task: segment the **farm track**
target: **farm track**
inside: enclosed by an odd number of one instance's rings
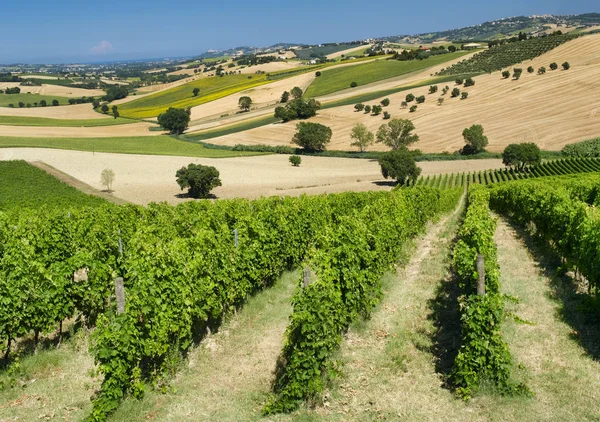
[[[123,205],[128,203],[127,201],[113,196],[105,191],[101,191],[47,164],[41,161],[33,161],[28,163],[40,169],[53,176],[59,180],[75,188],[84,193],[97,196],[118,205]]]

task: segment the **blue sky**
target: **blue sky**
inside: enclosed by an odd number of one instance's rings
[[[343,41],[389,35],[410,34],[461,27],[509,16],[539,14],[575,14],[600,11],[599,0],[544,0],[446,1],[438,0],[403,2],[396,0],[359,1],[355,0],[248,1],[232,0],[218,1],[160,0],[106,0],[93,2],[61,0],[51,2],[47,0],[29,0],[25,2],[7,1],[1,6],[3,40],[0,44],[0,63],[26,62],[35,63],[170,57],[199,54],[209,49],[224,49],[243,45],[266,46],[281,42],[315,43]]]

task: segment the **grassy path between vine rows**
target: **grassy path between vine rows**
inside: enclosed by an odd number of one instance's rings
[[[165,394],[151,391],[141,400],[127,399],[109,421],[181,421],[185,420],[204,421],[243,421],[262,420],[261,410],[269,391],[277,358],[282,348],[282,339],[292,308],[291,301],[299,276],[298,272],[288,272],[283,275],[274,286],[249,299],[242,309],[224,324],[218,332],[206,338],[199,347],[191,352],[189,362],[172,383],[173,390]]]

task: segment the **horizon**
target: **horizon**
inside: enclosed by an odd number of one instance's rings
[[[10,42],[0,44],[0,61],[1,65],[20,64],[96,64],[125,61],[155,60],[194,57],[212,49],[222,51],[245,45],[261,48],[282,43],[314,44],[343,42],[390,36],[420,34],[466,27],[510,17],[540,15],[574,15],[596,12],[591,0],[555,0],[547,1],[535,0],[527,4],[514,0],[498,3],[472,5],[463,0],[454,3],[450,10],[437,0],[425,5],[416,5],[407,10],[395,3],[385,0],[373,12],[377,19],[362,21],[365,5],[355,0],[341,2],[337,0],[324,5],[313,0],[297,5],[246,4],[238,0],[232,0],[225,11],[216,5],[197,5],[188,0],[178,1],[176,6],[168,10],[155,7],[159,2],[134,0],[122,5],[112,0],[95,6],[91,21],[88,12],[80,9],[78,3],[67,1],[58,5],[36,0],[32,0],[28,13],[27,32],[22,31],[23,19],[4,21],[3,26],[8,33],[21,33]],[[4,6],[4,16],[24,13],[15,3]],[[257,22],[260,18],[261,31],[256,31]]]

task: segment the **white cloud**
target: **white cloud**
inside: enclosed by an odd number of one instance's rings
[[[100,55],[105,54],[111,51],[113,47],[111,43],[105,40],[102,40],[99,44],[91,48],[90,51],[91,54]]]

